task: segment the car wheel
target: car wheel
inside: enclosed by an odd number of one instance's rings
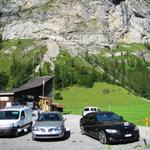
[[[35,139],[32,135],[32,140],[35,141],[36,141],[36,137]]]
[[[32,123],[30,123],[30,125],[28,129],[29,133],[30,132],[32,131]]]
[[[102,129],[99,133],[99,139],[100,143],[105,144],[107,143],[107,138],[105,133]]]
[[[81,134],[84,135],[85,135],[85,131],[83,126],[81,124],[80,126]]]

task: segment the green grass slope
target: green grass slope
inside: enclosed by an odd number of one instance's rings
[[[110,110],[115,112],[122,116],[129,121],[131,121],[139,125],[144,125],[144,118],[147,117],[150,119],[150,102],[145,101],[141,98],[134,95],[125,89],[119,86],[117,86],[105,83],[97,83],[92,87],[94,88],[87,88],[74,86],[67,89],[62,90],[61,93],[63,100],[55,101],[60,103],[64,105],[64,111],[69,112],[75,114],[81,114],[83,107],[88,106],[98,106],[100,109],[105,110]]]

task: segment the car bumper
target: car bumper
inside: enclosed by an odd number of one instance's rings
[[[129,142],[138,141],[140,137],[139,132],[134,132],[136,133],[124,134],[111,134],[108,136],[108,140],[110,143],[119,142]]]
[[[65,131],[61,131],[63,132],[50,133],[46,133],[36,132],[32,132],[32,138],[35,139],[47,139],[60,138],[64,137]]]
[[[8,127],[10,128],[6,127],[8,128],[0,128],[0,136],[5,136],[14,135],[17,131],[18,129],[14,127]]]

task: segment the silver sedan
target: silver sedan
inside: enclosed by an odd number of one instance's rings
[[[40,114],[40,115],[33,125],[32,130],[32,136],[33,140],[36,139],[41,139],[58,138],[63,138],[65,134],[66,129],[64,125],[64,120],[62,116],[59,112],[44,112]]]

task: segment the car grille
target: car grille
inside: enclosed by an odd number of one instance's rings
[[[133,129],[128,127],[124,127],[126,128],[121,129],[121,133],[126,134],[132,133],[133,131]]]
[[[53,131],[53,128],[49,128],[48,130],[49,132]]]
[[[59,134],[57,134],[45,135],[41,134],[43,135],[36,135],[38,138],[38,136],[41,137],[52,137],[59,136]]]
[[[46,129],[42,128],[40,128],[41,133],[42,132],[46,132]]]
[[[47,127],[43,128],[45,127],[40,127],[40,131],[43,132],[51,132],[55,129],[51,127],[52,128],[45,128]]]

